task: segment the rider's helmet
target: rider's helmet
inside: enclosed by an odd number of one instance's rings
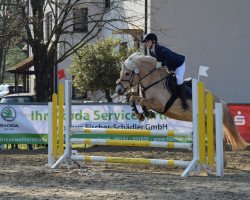
[[[151,40],[151,41],[156,43],[158,39],[156,35],[157,34],[151,33],[149,33],[145,35],[142,40],[143,43],[149,40]]]

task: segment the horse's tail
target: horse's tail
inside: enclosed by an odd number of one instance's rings
[[[224,129],[225,135],[227,140],[231,145],[232,150],[243,150],[247,147],[247,143],[244,140],[240,135],[234,122],[234,120],[229,110],[228,106],[224,103],[223,104],[223,119]]]

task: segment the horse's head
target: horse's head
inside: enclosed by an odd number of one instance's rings
[[[138,84],[139,82],[139,69],[136,63],[136,59],[134,57],[138,54],[136,53],[134,54],[133,54],[124,61],[126,62],[121,63],[122,67],[122,69],[120,73],[120,77],[117,81],[116,84],[116,92],[117,94],[122,95],[132,87]]]
[[[122,69],[120,73],[120,77],[116,83],[117,84],[116,89],[117,94],[122,95],[132,87],[140,83],[141,85],[142,81],[152,81],[150,76],[152,71],[155,70],[156,64],[157,63],[156,59],[150,56],[144,56],[137,52],[128,57],[122,65]],[[148,78],[146,80],[145,76],[146,77]]]

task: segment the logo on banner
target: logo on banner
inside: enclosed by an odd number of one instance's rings
[[[236,116],[234,118],[235,124],[238,125],[245,125],[246,123],[245,116],[242,115],[241,111],[238,111]]]
[[[16,117],[16,112],[14,108],[10,107],[6,107],[2,110],[1,114],[2,118],[6,121],[13,121]]]

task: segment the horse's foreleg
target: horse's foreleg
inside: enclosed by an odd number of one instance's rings
[[[139,112],[136,106],[136,102],[139,103],[142,98],[143,97],[135,96],[131,96],[129,101],[130,101],[131,106],[132,110],[132,114],[136,116],[136,118],[140,121],[144,121],[145,119],[144,115],[142,114],[144,113],[139,113]]]
[[[157,105],[156,102],[155,103],[152,99],[144,98],[142,100],[141,98],[140,105],[141,106],[146,117],[150,118],[154,118],[156,117],[154,112],[150,111],[147,110],[159,110],[154,106]]]
[[[155,118],[156,116],[154,112],[148,110],[146,106],[144,106],[146,105],[142,106],[143,114],[148,118]]]

